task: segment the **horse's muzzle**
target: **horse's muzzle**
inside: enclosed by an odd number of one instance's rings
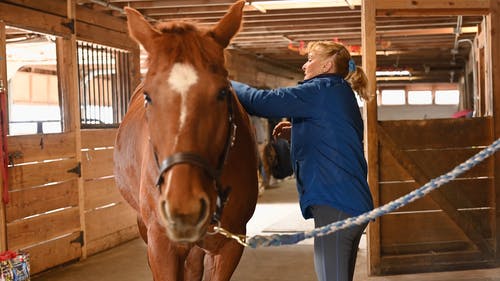
[[[202,238],[206,232],[206,228],[208,227],[209,217],[210,212],[208,200],[205,198],[200,198],[198,204],[191,204],[191,206],[187,206],[182,210],[173,210],[167,200],[161,200],[159,207],[160,219],[162,220],[162,224],[165,226],[168,237],[173,241],[178,242],[195,242]]]

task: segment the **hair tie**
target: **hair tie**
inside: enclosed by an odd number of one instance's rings
[[[354,72],[356,70],[356,66],[355,61],[351,58],[350,60],[349,58],[348,66],[349,72]]]

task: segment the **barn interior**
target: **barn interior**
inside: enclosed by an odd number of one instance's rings
[[[224,15],[233,0],[2,0],[0,4],[0,59],[0,79],[6,91],[7,128],[5,132],[7,163],[3,169],[3,202],[0,207],[0,252],[10,249],[29,251],[31,258],[31,271],[36,280],[54,280],[70,263],[73,268],[138,241],[135,213],[123,200],[114,184],[112,155],[117,128],[126,112],[130,97],[147,69],[146,52],[129,37],[123,7],[136,8],[151,22],[174,20],[192,20],[203,26],[213,25]],[[500,33],[500,0],[394,1],[371,0],[299,1],[269,1],[247,1],[242,27],[227,49],[226,62],[230,77],[257,87],[270,88],[296,85],[303,77],[302,66],[306,59],[305,49],[308,42],[320,40],[335,41],[347,46],[357,64],[365,70],[376,99],[359,105],[365,121],[365,150],[369,167],[369,184],[377,207],[381,206],[419,187],[452,169],[499,138],[500,86]],[[500,156],[494,155],[430,195],[370,223],[365,238],[363,268],[355,280],[437,280],[496,280],[500,263],[500,213],[497,208],[500,172],[498,165]],[[293,178],[262,191],[258,209],[270,204],[283,214],[281,219],[309,227],[294,212]],[[309,242],[296,248],[309,248],[297,255],[311,261],[308,276],[313,272]],[[279,200],[280,190],[289,196],[284,210],[268,201]],[[260,256],[249,254],[241,261],[244,267],[251,268]],[[251,271],[238,269],[234,280],[246,280]],[[255,221],[255,234],[263,232],[264,224]]]

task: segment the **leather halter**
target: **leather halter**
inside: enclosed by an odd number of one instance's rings
[[[232,91],[228,89],[224,89],[220,91],[225,91],[228,113],[228,131],[224,149],[219,158],[217,167],[215,168],[201,156],[195,153],[189,152],[178,152],[171,155],[160,163],[156,152],[153,147],[154,158],[159,169],[159,174],[156,182],[156,186],[161,193],[160,187],[164,180],[164,174],[175,165],[182,164],[190,164],[202,168],[215,183],[215,187],[217,194],[216,209],[212,217],[212,223],[219,223],[220,221],[224,205],[227,201],[231,187],[227,186],[223,188],[220,178],[231,147],[234,146],[236,135],[237,126],[234,120],[234,115],[232,95],[233,95]]]

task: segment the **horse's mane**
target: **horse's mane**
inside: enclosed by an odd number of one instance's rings
[[[164,41],[164,49],[159,52],[166,51],[168,64],[171,65],[176,62],[186,62],[190,63],[196,67],[200,67],[205,68],[209,67],[211,71],[217,72],[222,71],[226,72],[224,68],[224,59],[219,46],[215,47],[216,42],[209,28],[199,27],[196,22],[190,21],[169,21],[167,22],[160,22],[156,24],[155,28],[167,37]]]

